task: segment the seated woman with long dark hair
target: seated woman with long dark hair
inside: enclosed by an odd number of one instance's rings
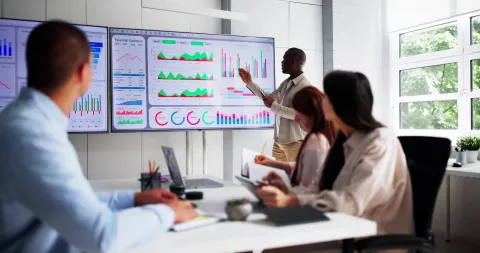
[[[267,206],[281,207],[299,205],[307,203],[322,211],[336,211],[376,221],[378,234],[405,233],[413,233],[413,209],[411,184],[405,156],[400,143],[394,133],[375,120],[372,114],[373,102],[373,96],[369,82],[366,76],[357,72],[333,71],[324,78],[324,88],[326,97],[323,101],[323,108],[326,118],[334,123],[340,130],[325,162],[320,181],[319,191],[314,194],[286,194],[274,186],[264,186],[257,191],[259,195]]]
[[[295,163],[289,163],[272,160],[264,156],[256,156],[256,162],[260,164],[284,170],[290,176],[291,180],[292,189],[288,189],[285,184],[279,182],[275,176],[270,180],[270,184],[278,187],[286,193],[313,193],[318,191],[320,177],[324,162],[335,137],[335,128],[331,122],[326,121],[322,107],[322,100],[326,97],[323,93],[312,85],[297,92],[292,100],[292,107],[295,113],[294,121],[300,125],[300,126],[307,134],[301,146]]]

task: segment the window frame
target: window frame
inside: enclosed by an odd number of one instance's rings
[[[390,41],[390,83],[392,103],[393,129],[397,135],[408,135],[437,136],[446,137],[454,141],[460,136],[474,134],[480,134],[480,130],[472,130],[473,123],[471,98],[480,98],[480,90],[471,91],[471,75],[472,71],[470,61],[474,59],[480,59],[480,44],[471,45],[471,36],[473,29],[471,25],[471,21],[473,17],[480,16],[480,11],[445,19],[391,33],[389,37]],[[400,71],[404,70],[437,65],[456,62],[458,71],[458,89],[456,93],[406,96],[400,96],[401,81],[400,76]],[[457,100],[458,110],[458,129],[454,130],[436,129],[401,129],[400,124],[401,118],[400,103],[428,101],[438,101],[440,100]],[[428,53],[412,56],[400,57],[400,35],[405,33],[417,31],[425,29],[440,29],[442,26],[454,22],[457,24],[457,40],[458,44],[456,48],[442,51]]]

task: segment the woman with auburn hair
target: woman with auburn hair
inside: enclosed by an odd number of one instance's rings
[[[292,189],[289,189],[275,172],[270,177],[269,184],[277,187],[286,193],[314,193],[318,191],[320,175],[322,174],[322,168],[330,147],[334,140],[336,134],[334,126],[331,122],[326,121],[322,107],[322,100],[326,97],[323,93],[312,85],[297,92],[292,100],[292,107],[295,113],[294,121],[300,125],[300,126],[307,134],[301,146],[295,162],[291,163],[283,162],[272,160],[264,156],[257,156],[255,161],[259,164],[284,170],[290,176],[291,180]]]

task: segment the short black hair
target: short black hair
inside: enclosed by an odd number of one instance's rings
[[[288,52],[292,55],[294,60],[301,66],[302,66],[305,64],[306,60],[306,55],[304,51],[298,48],[293,47],[291,48],[290,48],[286,51]]]
[[[87,63],[90,59],[90,46],[86,35],[76,27],[66,22],[60,21],[48,21],[38,26],[30,33],[27,44],[26,51],[26,59],[28,71],[28,86],[40,90],[48,91],[56,89],[66,82],[72,75],[75,69],[81,64]]]

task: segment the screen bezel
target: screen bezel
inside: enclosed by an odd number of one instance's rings
[[[106,31],[107,40],[106,41],[106,64],[107,62],[106,71],[107,76],[106,79],[106,101],[107,105],[106,109],[107,113],[106,122],[106,129],[99,131],[76,131],[72,132],[67,130],[68,134],[102,134],[109,133],[111,128],[110,123],[111,118],[110,116],[111,110],[109,109],[110,101],[110,86],[109,88],[110,82],[110,66],[109,68],[110,60],[109,54],[110,50],[109,42],[110,44],[109,35],[109,31],[110,31],[108,26],[88,25],[73,23],[67,22],[70,24],[76,26],[85,27],[104,28]],[[0,18],[0,20],[15,21],[24,22],[39,23],[39,25],[47,21],[33,20],[26,19],[4,18]],[[19,96],[17,95],[14,100]],[[35,28],[36,26],[31,27]]]
[[[125,28],[119,27],[108,27],[108,31],[109,37],[108,41],[109,47],[109,53],[110,55],[109,60],[110,64],[109,68],[110,74],[109,78],[110,82],[109,84],[110,88],[110,98],[111,104],[113,101],[113,80],[112,75],[113,71],[111,62],[112,54],[112,36],[110,36],[112,29],[117,29],[139,31],[168,32],[179,33],[185,34],[208,35],[217,35],[229,37],[251,38],[272,39],[273,41],[273,60],[274,64],[273,69],[274,90],[276,89],[275,56],[275,38],[273,37],[244,36],[240,35],[207,33],[201,33],[178,31],[163,30],[147,29]],[[269,130],[274,129],[275,125],[271,126],[262,127],[244,128],[226,128],[222,127],[210,128],[193,128],[187,129],[183,128],[175,129],[136,129],[132,130],[124,129],[116,129],[113,124],[114,118],[114,105],[110,104],[111,108],[110,113],[111,117],[110,119],[111,123],[111,127],[110,132],[119,133],[151,132],[181,132],[196,131],[194,132],[203,131],[217,131],[240,130]],[[277,116],[272,119],[275,121]]]

